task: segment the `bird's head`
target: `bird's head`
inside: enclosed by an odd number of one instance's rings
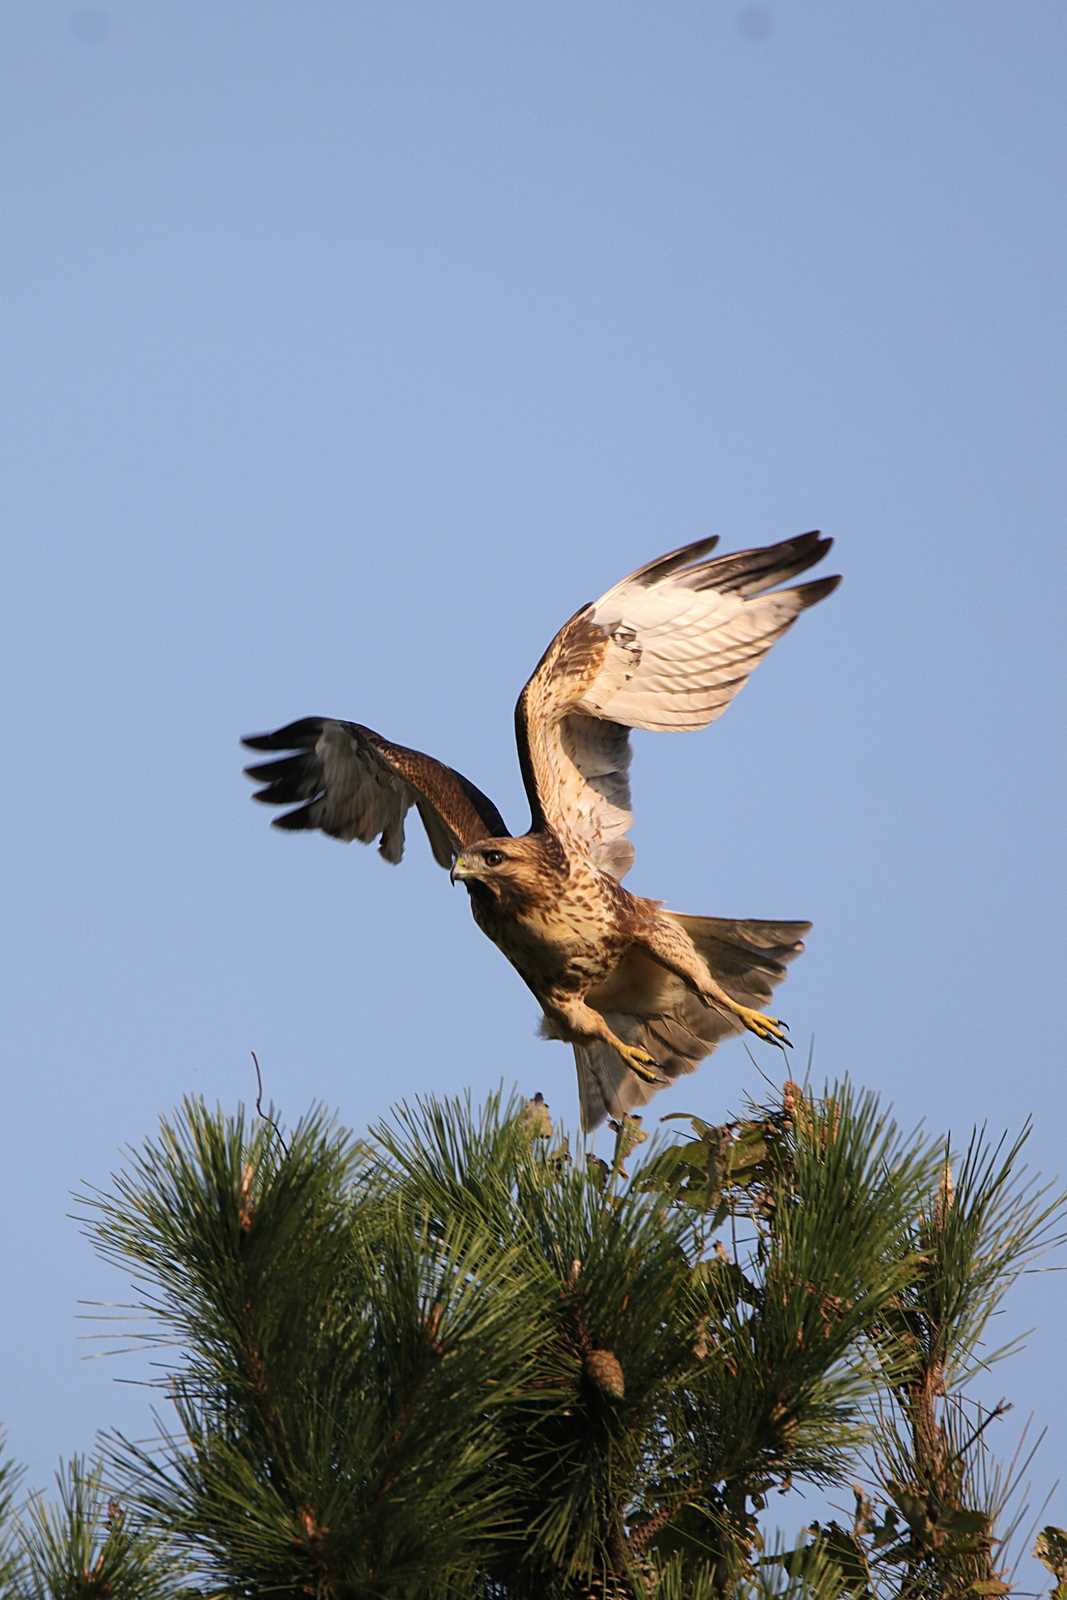
[[[487,838],[465,848],[456,858],[450,875],[453,882],[461,881],[473,897],[493,900],[508,905],[526,898],[535,887],[539,866],[539,842],[529,836],[523,837]]]

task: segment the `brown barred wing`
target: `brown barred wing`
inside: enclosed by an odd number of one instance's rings
[[[509,832],[494,803],[464,776],[430,756],[389,741],[370,728],[351,722],[313,717],[294,722],[274,732],[246,737],[242,742],[253,751],[273,753],[275,758],[246,767],[246,775],[261,786],[253,797],[264,804],[297,807],[273,818],[274,826],[287,830],[316,829],[343,841],[378,842],[379,852],[388,861],[398,863],[403,855],[406,813],[416,807],[438,864],[447,870],[457,852],[484,837],[506,837]]]

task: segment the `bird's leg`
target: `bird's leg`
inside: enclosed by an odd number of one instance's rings
[[[661,1072],[655,1059],[641,1047],[628,1044],[614,1033],[602,1014],[578,996],[553,994],[550,998],[542,993],[539,997],[544,1008],[552,1017],[566,1037],[573,1042],[604,1041],[613,1048],[627,1066],[644,1082],[660,1085],[668,1081]]]
[[[787,1026],[782,1020],[768,1016],[735,1000],[713,977],[706,963],[683,928],[668,918],[654,917],[641,928],[636,940],[655,960],[681,978],[697,995],[706,1006],[727,1013],[758,1038],[771,1041],[786,1047],[792,1047],[787,1035]]]

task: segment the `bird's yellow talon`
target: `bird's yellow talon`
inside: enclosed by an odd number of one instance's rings
[[[758,1038],[777,1043],[781,1046],[791,1048],[787,1025],[780,1019],[773,1018],[747,1007],[739,1006],[737,1015],[744,1027],[755,1034]]]
[[[635,1074],[645,1082],[658,1084],[664,1081],[655,1059],[640,1047],[625,1045],[619,1050],[620,1056]]]

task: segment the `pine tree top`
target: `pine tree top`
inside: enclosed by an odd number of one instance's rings
[[[192,1099],[128,1160],[108,1188],[81,1196],[82,1222],[101,1253],[130,1273],[145,1338],[163,1359],[156,1444],[109,1436],[96,1466],[76,1462],[61,1477],[57,1507],[33,1500],[0,1564],[11,1600],[43,1595],[418,1597],[566,1600],[584,1596],[936,1596],[1005,1594],[1018,1475],[994,1469],[988,1447],[1001,1414],[974,1409],[966,1385],[993,1358],[982,1340],[1012,1281],[1059,1233],[1065,1201],[1029,1182],[1019,1162],[1024,1139],[993,1144],[977,1133],[961,1153],[898,1129],[871,1096],[837,1084],[818,1097],[790,1083],[777,1097],[720,1126],[683,1116],[650,1142],[636,1117],[618,1123],[613,1161],[593,1160],[554,1128],[544,1100],[420,1101],[357,1140],[316,1109],[286,1134],[272,1117],[227,1116]],[[763,1546],[769,1497],[779,1524],[803,1484],[843,1494],[852,1514],[811,1528],[793,1549]],[[1040,1553],[1061,1585],[1067,1539],[1047,1528]],[[0,1472],[0,1511],[11,1510],[16,1490]]]

